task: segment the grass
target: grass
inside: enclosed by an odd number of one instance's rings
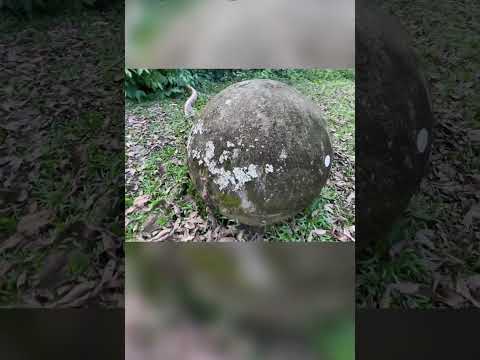
[[[129,179],[136,189],[129,189],[127,177],[126,207],[133,205],[134,199],[141,195],[150,195],[149,211],[135,211],[127,216],[127,242],[137,239],[146,221],[158,216],[157,223],[162,228],[169,228],[180,217],[184,219],[196,213],[206,220],[208,212],[190,180],[186,163],[186,142],[192,122],[183,116],[183,104],[186,96],[178,98],[165,98],[158,94],[146,101],[139,103],[130,101],[126,102],[127,134],[127,155],[130,148],[138,146],[149,153],[140,159],[135,159],[136,153],[130,153],[126,168],[135,169],[135,175]],[[209,98],[234,82],[254,78],[266,78],[280,80],[289,84],[321,105],[325,112],[335,149],[351,159],[349,165],[334,167],[332,172],[340,174],[350,190],[354,191],[354,91],[354,72],[348,71],[292,70],[279,75],[269,70],[246,70],[221,81],[204,81],[199,88],[199,95],[195,107],[199,113]],[[290,221],[267,227],[265,233],[265,239],[271,241],[305,241],[312,238],[311,232],[318,229],[328,230],[314,241],[336,241],[331,229],[337,226],[344,228],[354,226],[354,209],[344,201],[349,194],[344,192],[344,188],[337,186],[334,181],[329,181],[322,191],[321,195],[310,207]],[[226,227],[239,225],[216,214],[219,221]],[[129,117],[139,124],[138,130],[128,124]],[[157,144],[160,138],[162,145]],[[173,203],[178,207],[176,211]]]

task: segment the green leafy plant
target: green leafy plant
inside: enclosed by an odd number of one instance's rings
[[[140,101],[149,95],[155,93],[159,93],[166,97],[173,97],[185,91],[185,86],[188,84],[195,84],[198,79],[198,75],[189,70],[160,70],[138,69],[125,69],[125,97],[139,101]]]

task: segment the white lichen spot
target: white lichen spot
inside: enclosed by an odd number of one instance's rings
[[[227,141],[227,147],[229,147],[230,148],[235,146],[236,145],[230,142],[231,141]]]
[[[254,139],[255,143],[256,142],[260,140],[257,138]]]
[[[192,155],[193,159],[200,159],[200,152],[198,150],[194,149],[193,151],[192,149]]]
[[[248,212],[253,212],[255,211],[255,207],[253,203],[248,199],[248,194],[244,191],[242,191],[238,193],[239,196],[241,201],[241,205],[242,209]]]
[[[287,154],[285,149],[283,148],[281,152],[279,157],[283,160],[287,158]]]
[[[250,164],[248,168],[248,174],[253,178],[254,178],[258,177],[257,168],[257,166],[252,164]]]
[[[424,128],[422,129],[421,129],[417,135],[417,148],[420,153],[423,153],[425,150],[428,144],[428,140],[429,136],[428,131]]]
[[[235,191],[243,189],[245,184],[250,181],[260,176],[259,175],[256,165],[251,164],[247,167],[236,167],[231,170],[226,170],[220,165],[232,156],[232,152],[227,150],[223,151],[218,160],[215,159],[215,144],[211,141],[207,141],[205,145],[205,153],[202,159],[199,152],[195,150],[192,151],[193,156],[200,158],[199,164],[204,163],[212,177],[215,184],[217,184],[221,192],[222,191],[228,188]],[[233,156],[236,157],[239,155],[240,149],[234,149]]]
[[[224,150],[221,155],[219,159],[219,161],[222,165],[224,162],[224,161],[228,160],[231,154],[231,152],[227,150]]]
[[[329,167],[331,160],[329,155],[326,155],[325,159],[324,160],[325,167]]]
[[[219,188],[221,191],[227,188],[232,180],[229,174],[225,174],[222,176],[220,176],[214,179],[214,181],[219,187]]]
[[[274,170],[272,165],[270,164],[266,164],[265,168],[265,172],[268,173],[272,173]]]
[[[233,153],[232,158],[234,159],[238,158],[238,157],[240,154],[240,150],[239,148],[235,148],[233,151]]]
[[[230,105],[232,101],[231,99],[227,99],[225,102],[225,105]]]
[[[203,122],[201,118],[194,126],[192,130],[192,134],[203,134],[204,130],[203,126]]]
[[[208,161],[212,159],[214,156],[215,147],[212,141],[208,141],[205,146],[205,160],[208,164]]]
[[[246,171],[245,172],[245,168],[239,168],[237,167],[233,169],[233,173],[235,177],[238,181],[242,183],[246,183],[250,178]]]
[[[231,184],[233,189],[236,190],[242,189],[246,183],[258,177],[257,166],[252,164],[247,167],[236,167],[231,171],[225,171],[223,168],[217,169],[213,172],[217,177],[214,181],[220,188],[222,190]]]

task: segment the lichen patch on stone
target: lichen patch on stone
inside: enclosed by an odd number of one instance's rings
[[[265,168],[265,172],[268,173],[272,173],[274,170],[272,165],[270,164],[266,164]]]
[[[199,120],[194,126],[192,130],[192,134],[203,134],[204,132],[203,123],[202,119],[199,119]]]
[[[192,157],[195,159],[200,159],[200,152],[197,150],[192,150]]]
[[[422,129],[421,129],[417,135],[417,148],[420,153],[422,153],[424,152],[426,148],[428,143],[428,139],[429,135],[427,130],[424,128]]]
[[[281,152],[279,157],[283,160],[287,158],[287,154],[285,149],[283,148]]]
[[[235,167],[232,171],[234,176],[236,180],[236,184],[235,189],[238,190],[239,188],[243,188],[243,185],[248,182],[258,177],[257,166],[252,164],[251,164],[247,167]]]
[[[233,151],[233,153],[232,158],[234,159],[238,158],[238,157],[240,154],[240,150],[239,148],[235,148]]]
[[[238,190],[243,189],[245,184],[260,176],[257,169],[257,165],[251,164],[247,167],[236,167],[231,170],[224,169],[220,164],[223,164],[232,154],[229,150],[224,150],[217,162],[214,158],[215,156],[215,146],[212,141],[208,141],[205,145],[205,153],[204,158],[199,160],[200,165],[204,162],[210,174],[212,174],[214,179],[214,183],[218,185],[220,190],[222,191],[228,188],[232,190]],[[199,152],[193,149],[192,154],[193,158],[198,159],[200,158]]]
[[[236,146],[232,143],[233,142],[227,141],[226,145],[227,143],[227,147],[229,147],[230,148]]]
[[[222,165],[226,160],[228,160],[232,153],[230,151],[226,150],[224,150],[221,155],[219,159],[219,161]]]
[[[325,167],[329,167],[331,160],[329,155],[326,155],[324,161]]]
[[[255,211],[255,207],[253,203],[248,199],[248,194],[244,191],[242,191],[238,193],[241,203],[240,205],[243,210],[247,212],[253,212]]]
[[[205,154],[205,158],[206,162],[207,162],[214,157],[215,146],[214,145],[212,141],[208,141],[206,144],[205,149],[206,149]]]

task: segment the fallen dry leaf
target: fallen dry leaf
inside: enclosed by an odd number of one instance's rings
[[[27,276],[26,271],[23,271],[21,275],[17,278],[17,282],[16,283],[17,289],[23,286],[26,282]]]
[[[438,300],[454,308],[457,308],[466,302],[464,297],[459,294],[455,291],[448,289],[443,288],[436,293],[437,297],[437,301]]]
[[[392,290],[396,290],[403,294],[411,295],[416,294],[419,292],[420,288],[421,285],[416,283],[408,282],[400,282],[398,283],[389,285],[389,286]]]
[[[68,261],[67,252],[63,250],[51,254],[47,256],[47,257],[43,262],[42,268],[39,273],[37,278],[38,280],[38,286],[43,288],[52,286],[56,284],[63,276],[63,272],[62,270],[66,265]]]
[[[159,216],[158,214],[151,214],[144,223],[142,231],[145,233],[151,233],[151,232],[160,228],[160,225],[157,224],[157,220]]]
[[[345,229],[342,230],[342,229],[334,227],[331,232],[334,237],[339,241],[344,242],[354,242],[355,240],[351,235],[349,231]]]
[[[477,204],[473,205],[469,211],[468,211],[463,220],[463,223],[466,228],[470,228],[472,225],[473,219],[480,219],[480,204]]]
[[[19,245],[26,238],[20,234],[16,233],[8,238],[9,239],[4,240],[1,246],[0,247],[0,254],[6,250],[13,248]]]
[[[34,235],[53,220],[54,214],[51,210],[44,210],[39,212],[32,214],[25,215],[19,222],[17,227],[17,231],[28,236]]]
[[[475,299],[472,295],[468,286],[465,280],[463,279],[457,279],[456,286],[456,291],[460,294],[466,299],[470,301],[471,304],[478,308],[480,308],[480,302]]]
[[[142,210],[145,206],[150,200],[150,195],[144,195],[137,197],[134,201],[132,206],[130,207],[125,211],[125,215],[127,215],[133,212],[138,210]]]
[[[112,259],[110,260],[109,260],[106,266],[105,266],[101,281],[97,287],[97,290],[101,290],[100,289],[103,285],[107,284],[112,280],[116,265],[116,261]]]
[[[480,289],[480,274],[476,274],[467,278],[466,281],[467,284],[470,289],[475,290]]]
[[[102,232],[101,238],[102,237],[103,250],[111,256],[114,256],[115,244],[115,242],[111,235],[105,232]]]
[[[320,237],[326,234],[327,232],[327,230],[319,229],[315,229],[311,231],[310,232],[308,238],[307,236],[307,241],[310,242],[312,241],[314,236]]]
[[[236,241],[236,238],[232,237],[222,237],[217,240],[219,242],[231,242]]]
[[[161,230],[159,233],[150,239],[152,241],[161,241],[166,240],[170,237],[171,237],[174,231],[173,229],[168,228]]]
[[[0,263],[0,278],[1,278],[16,265],[15,264],[13,261],[1,260]]]
[[[87,281],[89,282],[84,282],[77,285],[73,287],[71,291],[66,294],[63,298],[56,302],[56,306],[61,305],[66,305],[77,299],[83,295],[87,293],[95,287],[95,281]]]

